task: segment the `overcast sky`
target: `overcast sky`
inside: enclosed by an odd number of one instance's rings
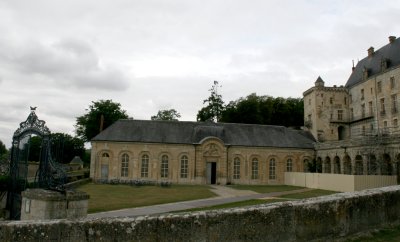
[[[387,44],[389,35],[400,36],[400,1],[345,0],[341,1],[317,0],[145,0],[0,0],[0,140],[10,148],[13,133],[30,113],[29,106],[38,106],[36,113],[40,119],[44,120],[52,132],[61,132],[73,135],[76,118],[84,113],[93,100],[110,99],[120,103],[130,116],[136,119],[148,119],[159,110],[174,108],[183,116],[180,120],[195,121],[197,112],[203,105],[202,101],[209,96],[209,90],[215,79],[221,84],[220,93],[226,103],[251,94],[290,97],[302,97],[302,92],[312,86],[319,74],[328,85],[344,85],[350,74],[352,62],[365,57],[370,46],[377,49]]]

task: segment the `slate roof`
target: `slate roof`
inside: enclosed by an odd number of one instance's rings
[[[240,146],[267,147],[300,148],[312,149],[315,141],[312,135],[308,132],[300,130],[295,130],[280,126],[245,124],[223,123],[196,122],[174,121],[127,120],[126,120],[119,120],[113,124],[92,139],[92,141],[136,142],[153,143],[184,144],[197,144],[207,137],[216,137],[223,141],[225,145]]]
[[[386,58],[389,62],[387,69],[392,68],[400,65],[400,38],[396,38],[393,42],[386,45],[374,52],[373,56],[370,59],[368,56],[363,59],[357,63],[355,69],[350,76],[345,86],[350,87],[355,85],[363,81],[363,73],[364,67],[368,69],[368,77],[381,73],[381,60]]]

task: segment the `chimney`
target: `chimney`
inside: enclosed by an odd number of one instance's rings
[[[371,46],[368,50],[368,56],[369,58],[373,56],[374,52],[374,48]]]
[[[396,36],[389,36],[389,42],[392,43],[396,40]]]
[[[354,72],[355,68],[354,64],[354,60],[352,60],[352,64],[353,64],[352,68],[352,72]]]

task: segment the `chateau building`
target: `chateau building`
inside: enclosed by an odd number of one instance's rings
[[[241,124],[197,122],[126,120],[119,120],[92,139],[91,178],[95,180],[109,180],[113,179],[126,180],[148,180],[157,182],[166,181],[174,183],[199,184],[284,184],[284,171],[303,171],[306,164],[314,158],[314,139],[310,133],[302,130],[296,130],[278,126]]]
[[[326,87],[321,77],[317,78],[315,85],[303,93],[304,101],[304,130],[296,130],[278,126],[222,123],[165,121],[119,120],[92,139],[91,171],[90,177],[95,180],[134,180],[167,181],[175,183],[200,184],[284,184],[284,172],[307,172],[311,163],[315,165],[317,172],[342,174],[365,175],[400,175],[400,130],[398,124],[400,114],[397,100],[400,95],[400,40],[390,35],[388,44],[375,51],[373,47],[368,48],[368,55],[354,66],[345,86]]]
[[[304,114],[305,126],[317,140],[315,147],[317,168],[318,172],[362,175],[386,175],[399,174],[398,165],[400,158],[400,151],[399,147],[400,141],[398,121],[400,117],[398,101],[400,86],[400,40],[390,35],[388,44],[375,51],[373,47],[369,47],[367,56],[354,66],[345,86],[326,87],[322,78],[318,77],[314,86],[303,93],[304,101]]]

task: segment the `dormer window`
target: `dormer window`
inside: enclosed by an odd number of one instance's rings
[[[368,70],[365,66],[363,69],[363,78],[364,80],[368,79],[368,74],[369,76],[368,71]]]
[[[388,67],[388,60],[383,58],[382,57],[381,64],[381,71],[383,71],[387,69]]]

